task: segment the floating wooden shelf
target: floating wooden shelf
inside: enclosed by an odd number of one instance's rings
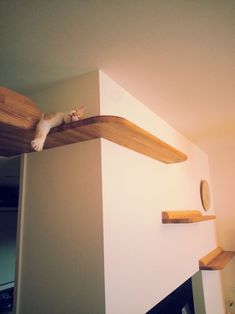
[[[42,112],[38,109],[36,104],[30,99],[20,94],[0,86],[0,124],[1,130],[8,126],[26,130],[33,130],[38,120],[40,119]],[[9,128],[6,130],[10,130]]]
[[[205,215],[205,216],[199,211],[193,210],[191,211],[163,211],[162,214],[162,223],[165,224],[184,223],[193,223],[205,221],[213,219],[217,218],[216,217],[215,215]]]
[[[217,247],[216,249],[212,251],[208,254],[199,260],[199,269],[202,270],[219,270],[223,269],[230,260],[235,256],[235,252],[233,251],[224,251],[221,247]]]
[[[46,149],[79,142],[97,138],[104,138],[150,157],[166,163],[175,163],[184,161],[188,158],[185,154],[176,149],[129,121],[123,118],[114,116],[95,116],[52,129],[47,137],[44,148]],[[8,90],[0,87],[0,156],[12,156],[33,151],[30,145],[30,143],[34,136],[34,129],[37,121],[42,114],[30,100],[21,95],[17,99],[17,93]],[[11,117],[11,110],[13,113],[13,117]]]

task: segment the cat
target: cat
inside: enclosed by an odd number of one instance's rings
[[[85,105],[83,105],[77,109],[72,110],[68,113],[59,112],[47,113],[43,113],[40,120],[37,125],[36,128],[35,136],[31,143],[32,148],[36,151],[42,151],[47,136],[51,128],[61,125],[65,123],[66,124],[77,121],[83,119],[85,111]]]

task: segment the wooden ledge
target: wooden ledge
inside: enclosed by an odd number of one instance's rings
[[[97,138],[104,138],[150,157],[166,163],[175,163],[187,160],[186,155],[139,127],[124,118],[113,116],[95,116],[73,123],[52,129],[47,138],[44,149],[75,143]],[[37,122],[41,116],[41,112],[32,100],[20,94],[0,86],[0,156],[12,156],[33,151],[30,145],[30,143],[34,136],[34,130]]]
[[[163,211],[162,214],[162,223],[165,224],[184,223],[193,223],[205,221],[214,219],[217,217],[214,215],[205,215],[204,217],[200,211],[194,210],[190,210],[192,211]]]
[[[56,128],[52,131],[47,140],[45,147],[48,148],[56,146],[68,144],[74,142],[96,138],[104,138],[125,147],[165,163],[175,163],[185,161],[188,157],[183,153],[157,138],[153,135],[124,118],[115,116],[95,116],[67,125],[63,125],[62,127]]]
[[[219,270],[223,269],[230,260],[235,256],[235,252],[233,251],[224,251],[221,247],[217,247],[216,249],[212,251],[208,254],[199,260],[199,269],[202,270]]]
[[[129,121],[123,118],[114,116],[95,116],[69,124],[65,124],[59,127],[52,129],[47,137],[44,148],[45,149],[61,146],[97,138],[104,138],[140,153],[165,163],[175,163],[184,161],[188,158],[186,155]],[[6,124],[4,125],[0,123],[0,156],[12,156],[33,151],[30,145],[30,143],[34,136],[34,131],[30,130],[26,130],[19,127]]]
[[[37,122],[40,118],[42,113],[36,105],[32,100],[18,93],[8,89],[0,86],[0,126],[4,128],[8,126],[17,127],[21,129],[28,130],[33,130]]]

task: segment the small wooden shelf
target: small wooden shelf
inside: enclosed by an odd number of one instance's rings
[[[185,223],[193,223],[205,221],[214,219],[217,217],[214,215],[202,215],[201,211],[193,210],[191,211],[163,211],[162,214],[162,223],[165,224]]]
[[[188,157],[183,153],[171,146],[124,118],[113,116],[95,116],[69,124],[65,124],[59,127],[52,129],[47,137],[44,148],[46,149],[79,142],[97,138],[104,138],[140,153],[165,163],[175,163],[185,161]],[[40,117],[40,112],[32,101],[23,96],[4,88],[0,88],[0,156],[12,156],[33,151],[30,145],[30,143],[34,136],[34,129],[37,121]],[[11,118],[11,110],[13,113]]]
[[[202,270],[219,270],[223,269],[226,265],[226,264],[230,262],[233,257],[235,256],[235,252],[233,251],[224,251],[221,247],[217,247],[216,249],[212,251],[208,254],[199,260],[199,269]]]

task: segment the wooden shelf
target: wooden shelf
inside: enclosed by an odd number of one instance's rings
[[[224,251],[221,247],[217,247],[216,249],[212,251],[208,254],[199,260],[199,269],[202,270],[220,270],[224,268],[228,262],[230,262],[233,257],[235,256],[235,252],[233,251]]]
[[[34,102],[30,99],[20,94],[0,86],[0,124],[1,130],[8,126],[8,127],[14,127],[25,130],[33,130],[37,122],[40,118],[42,113]],[[7,128],[7,130],[12,130],[9,128]]]
[[[165,224],[185,223],[193,223],[205,221],[214,219],[217,217],[214,215],[207,215],[203,216],[201,212],[196,210],[191,210],[193,211],[163,211],[162,214],[162,223]]]
[[[187,160],[187,156],[183,153],[171,146],[129,121],[123,118],[114,116],[95,116],[58,127],[51,130],[47,137],[44,148],[46,149],[93,139],[98,138],[104,138],[123,146],[165,163],[175,163]],[[42,116],[40,112],[33,103],[21,96],[18,99],[16,93],[0,88],[0,156],[12,156],[33,151],[30,145],[30,143],[34,136],[34,130],[37,120]],[[12,119],[10,114],[11,110],[14,113]],[[18,106],[22,103],[22,107]],[[31,110],[33,113],[31,117]]]

